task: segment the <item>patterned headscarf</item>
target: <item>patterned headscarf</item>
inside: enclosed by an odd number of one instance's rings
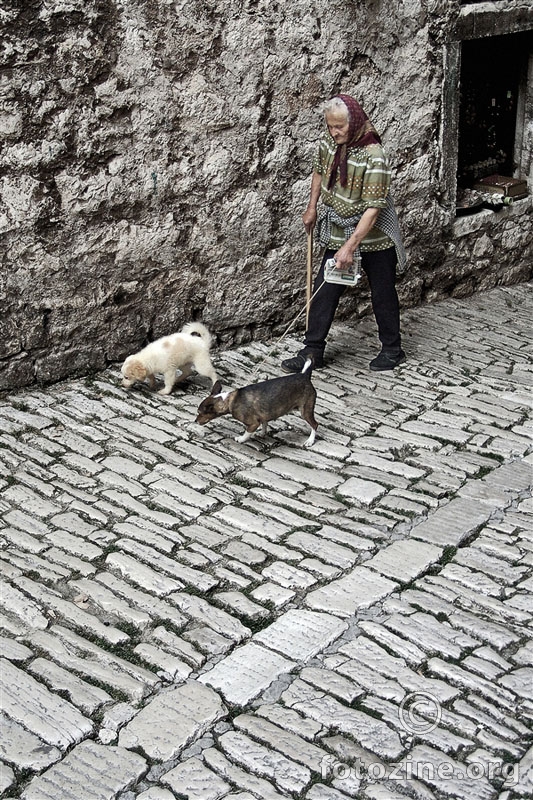
[[[381,139],[374,126],[361,106],[352,96],[341,94],[335,96],[342,101],[348,110],[349,129],[348,134],[348,140],[346,144],[338,145],[332,166],[332,170],[328,183],[328,189],[332,188],[336,179],[337,171],[340,166],[340,180],[341,186],[346,187],[347,183],[347,152],[350,147],[361,147],[371,144],[381,144]]]

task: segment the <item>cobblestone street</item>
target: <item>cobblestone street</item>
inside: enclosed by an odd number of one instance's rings
[[[533,681],[532,318],[531,285],[523,284],[404,311],[402,323],[407,362],[394,372],[372,373],[367,363],[378,352],[373,318],[334,326],[326,367],[314,373],[319,428],[313,448],[302,447],[310,429],[296,413],[272,422],[267,436],[236,443],[243,426],[227,416],[201,427],[194,422],[197,405],[208,393],[206,380],[197,376],[166,398],[145,388],[122,389],[118,366],[96,376],[18,392],[0,397],[1,689],[0,795],[25,800],[330,800],[513,800],[533,797]],[[255,343],[212,356],[225,389],[281,374],[278,362],[298,350],[300,339],[292,333],[281,342]]]

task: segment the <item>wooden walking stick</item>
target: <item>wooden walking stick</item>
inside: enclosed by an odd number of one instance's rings
[[[312,294],[312,289],[313,245],[313,229],[311,228],[307,235],[307,263],[306,286],[306,331],[308,329],[310,305]]]

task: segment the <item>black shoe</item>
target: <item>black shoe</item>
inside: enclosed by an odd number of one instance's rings
[[[379,353],[379,355],[370,362],[369,366],[371,371],[379,371],[392,370],[407,359],[404,351],[400,350],[398,354],[389,354],[383,351]]]
[[[312,355],[314,360],[313,369],[318,369],[323,367],[323,361],[321,357],[311,353],[299,354],[294,357],[285,360],[281,362],[281,367],[284,372],[289,373],[296,373],[302,371],[308,357]]]

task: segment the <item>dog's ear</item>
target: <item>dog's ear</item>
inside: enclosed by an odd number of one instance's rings
[[[142,361],[138,359],[133,359],[128,366],[128,372],[131,377],[141,381],[145,379],[147,374],[146,369]]]
[[[218,379],[213,385],[211,391],[211,395],[219,394],[220,393],[222,389],[222,385],[220,381]]]

